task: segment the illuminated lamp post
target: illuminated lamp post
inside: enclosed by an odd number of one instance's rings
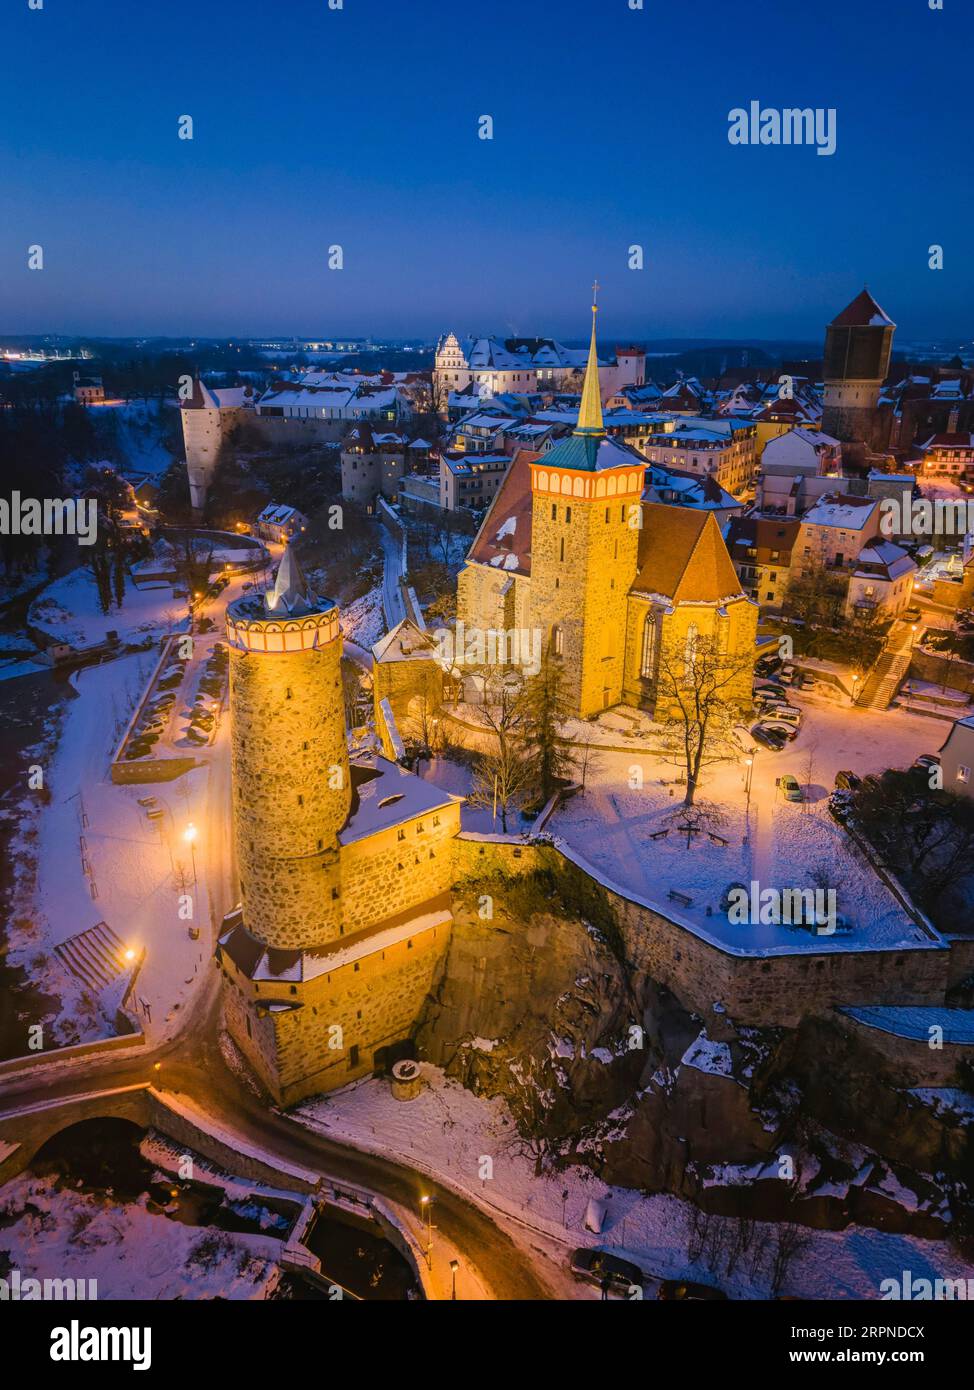
[[[195,857],[195,843],[198,833],[197,829],[194,824],[190,822],[183,833],[183,840],[190,845],[193,873],[194,895],[197,893],[197,871]]]

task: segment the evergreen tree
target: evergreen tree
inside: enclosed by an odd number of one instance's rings
[[[544,653],[538,673],[526,681],[524,693],[523,737],[535,775],[541,805],[548,800],[559,784],[569,777],[575,760],[571,745],[561,736],[560,727],[571,716],[571,707],[568,699],[563,666],[553,653],[549,644]]]

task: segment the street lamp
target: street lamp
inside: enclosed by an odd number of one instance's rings
[[[422,1195],[420,1200],[425,1212],[427,1223],[427,1243],[426,1256],[428,1267],[432,1270],[432,1198],[427,1195]]]
[[[754,760],[753,755],[747,755],[744,760],[746,769],[745,776],[746,802],[746,819],[749,814],[753,765]]]
[[[183,833],[183,840],[190,845],[193,872],[194,896],[197,891],[197,873],[195,857],[195,843],[198,833],[197,829],[191,821],[187,826]]]
[[[451,1300],[456,1300],[456,1278],[460,1263],[458,1259],[452,1259],[449,1263],[452,1275],[452,1283]]]
[[[859,674],[853,674],[852,679],[852,703],[855,704],[857,699],[857,692],[859,683],[861,678]]]

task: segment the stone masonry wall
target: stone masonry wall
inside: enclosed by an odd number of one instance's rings
[[[341,848],[342,897],[344,904],[344,933],[348,935],[423,904],[432,898],[449,891],[453,881],[452,840],[459,830],[459,804],[453,803],[441,809]]]
[[[685,1007],[710,1018],[714,1002],[720,1001],[735,1022],[757,1026],[796,1027],[803,1016],[844,1004],[940,1004],[944,1001],[950,952],[936,947],[896,951],[865,951],[807,952],[769,957],[730,955],[649,907],[594,881],[554,845],[483,841],[462,834],[456,841],[457,881],[495,873],[516,874],[548,869],[564,883],[566,897],[584,917],[587,902],[607,902],[616,914],[630,962],[639,970],[670,988]]]
[[[383,1063],[380,1050],[411,1038],[444,958],[450,940],[450,922],[430,927],[302,984],[256,985],[241,976],[230,961],[223,962],[227,983],[224,993],[228,1027],[278,1104],[291,1105],[308,1096],[340,1087],[370,1074]],[[254,1011],[260,1002],[300,1006],[260,1016]]]
[[[566,691],[576,713],[583,718],[622,701],[628,591],[636,574],[639,528],[628,524],[632,499],[561,497],[539,491],[534,494],[532,529],[532,571],[529,627],[540,628],[546,643],[555,624],[562,629]]]
[[[351,797],[340,664],[341,642],[335,640],[318,649],[276,653],[244,653],[230,646],[230,691],[234,825],[245,917],[249,930],[268,944],[285,948],[319,945],[341,934],[337,832],[347,818]]]

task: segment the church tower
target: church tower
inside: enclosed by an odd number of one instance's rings
[[[596,347],[597,305],[593,303],[591,342],[577,427],[572,436],[530,465],[532,500],[530,626],[541,629],[543,645],[564,665],[566,689],[576,715],[586,718],[622,700],[626,631],[626,595],[636,575],[645,460],[632,449],[607,437],[604,429]]]
[[[280,564],[274,587],[263,594],[245,596],[227,607],[227,632],[230,655],[230,697],[234,826],[244,915],[251,934],[273,948],[319,947],[343,932],[338,834],[349,814],[351,795],[341,671],[342,642],[337,605],[311,591],[290,546]]]
[[[871,448],[881,448],[879,399],[882,385],[888,373],[895,326],[865,288],[827,327],[824,354],[824,405],[822,431],[845,443],[865,445]]]

